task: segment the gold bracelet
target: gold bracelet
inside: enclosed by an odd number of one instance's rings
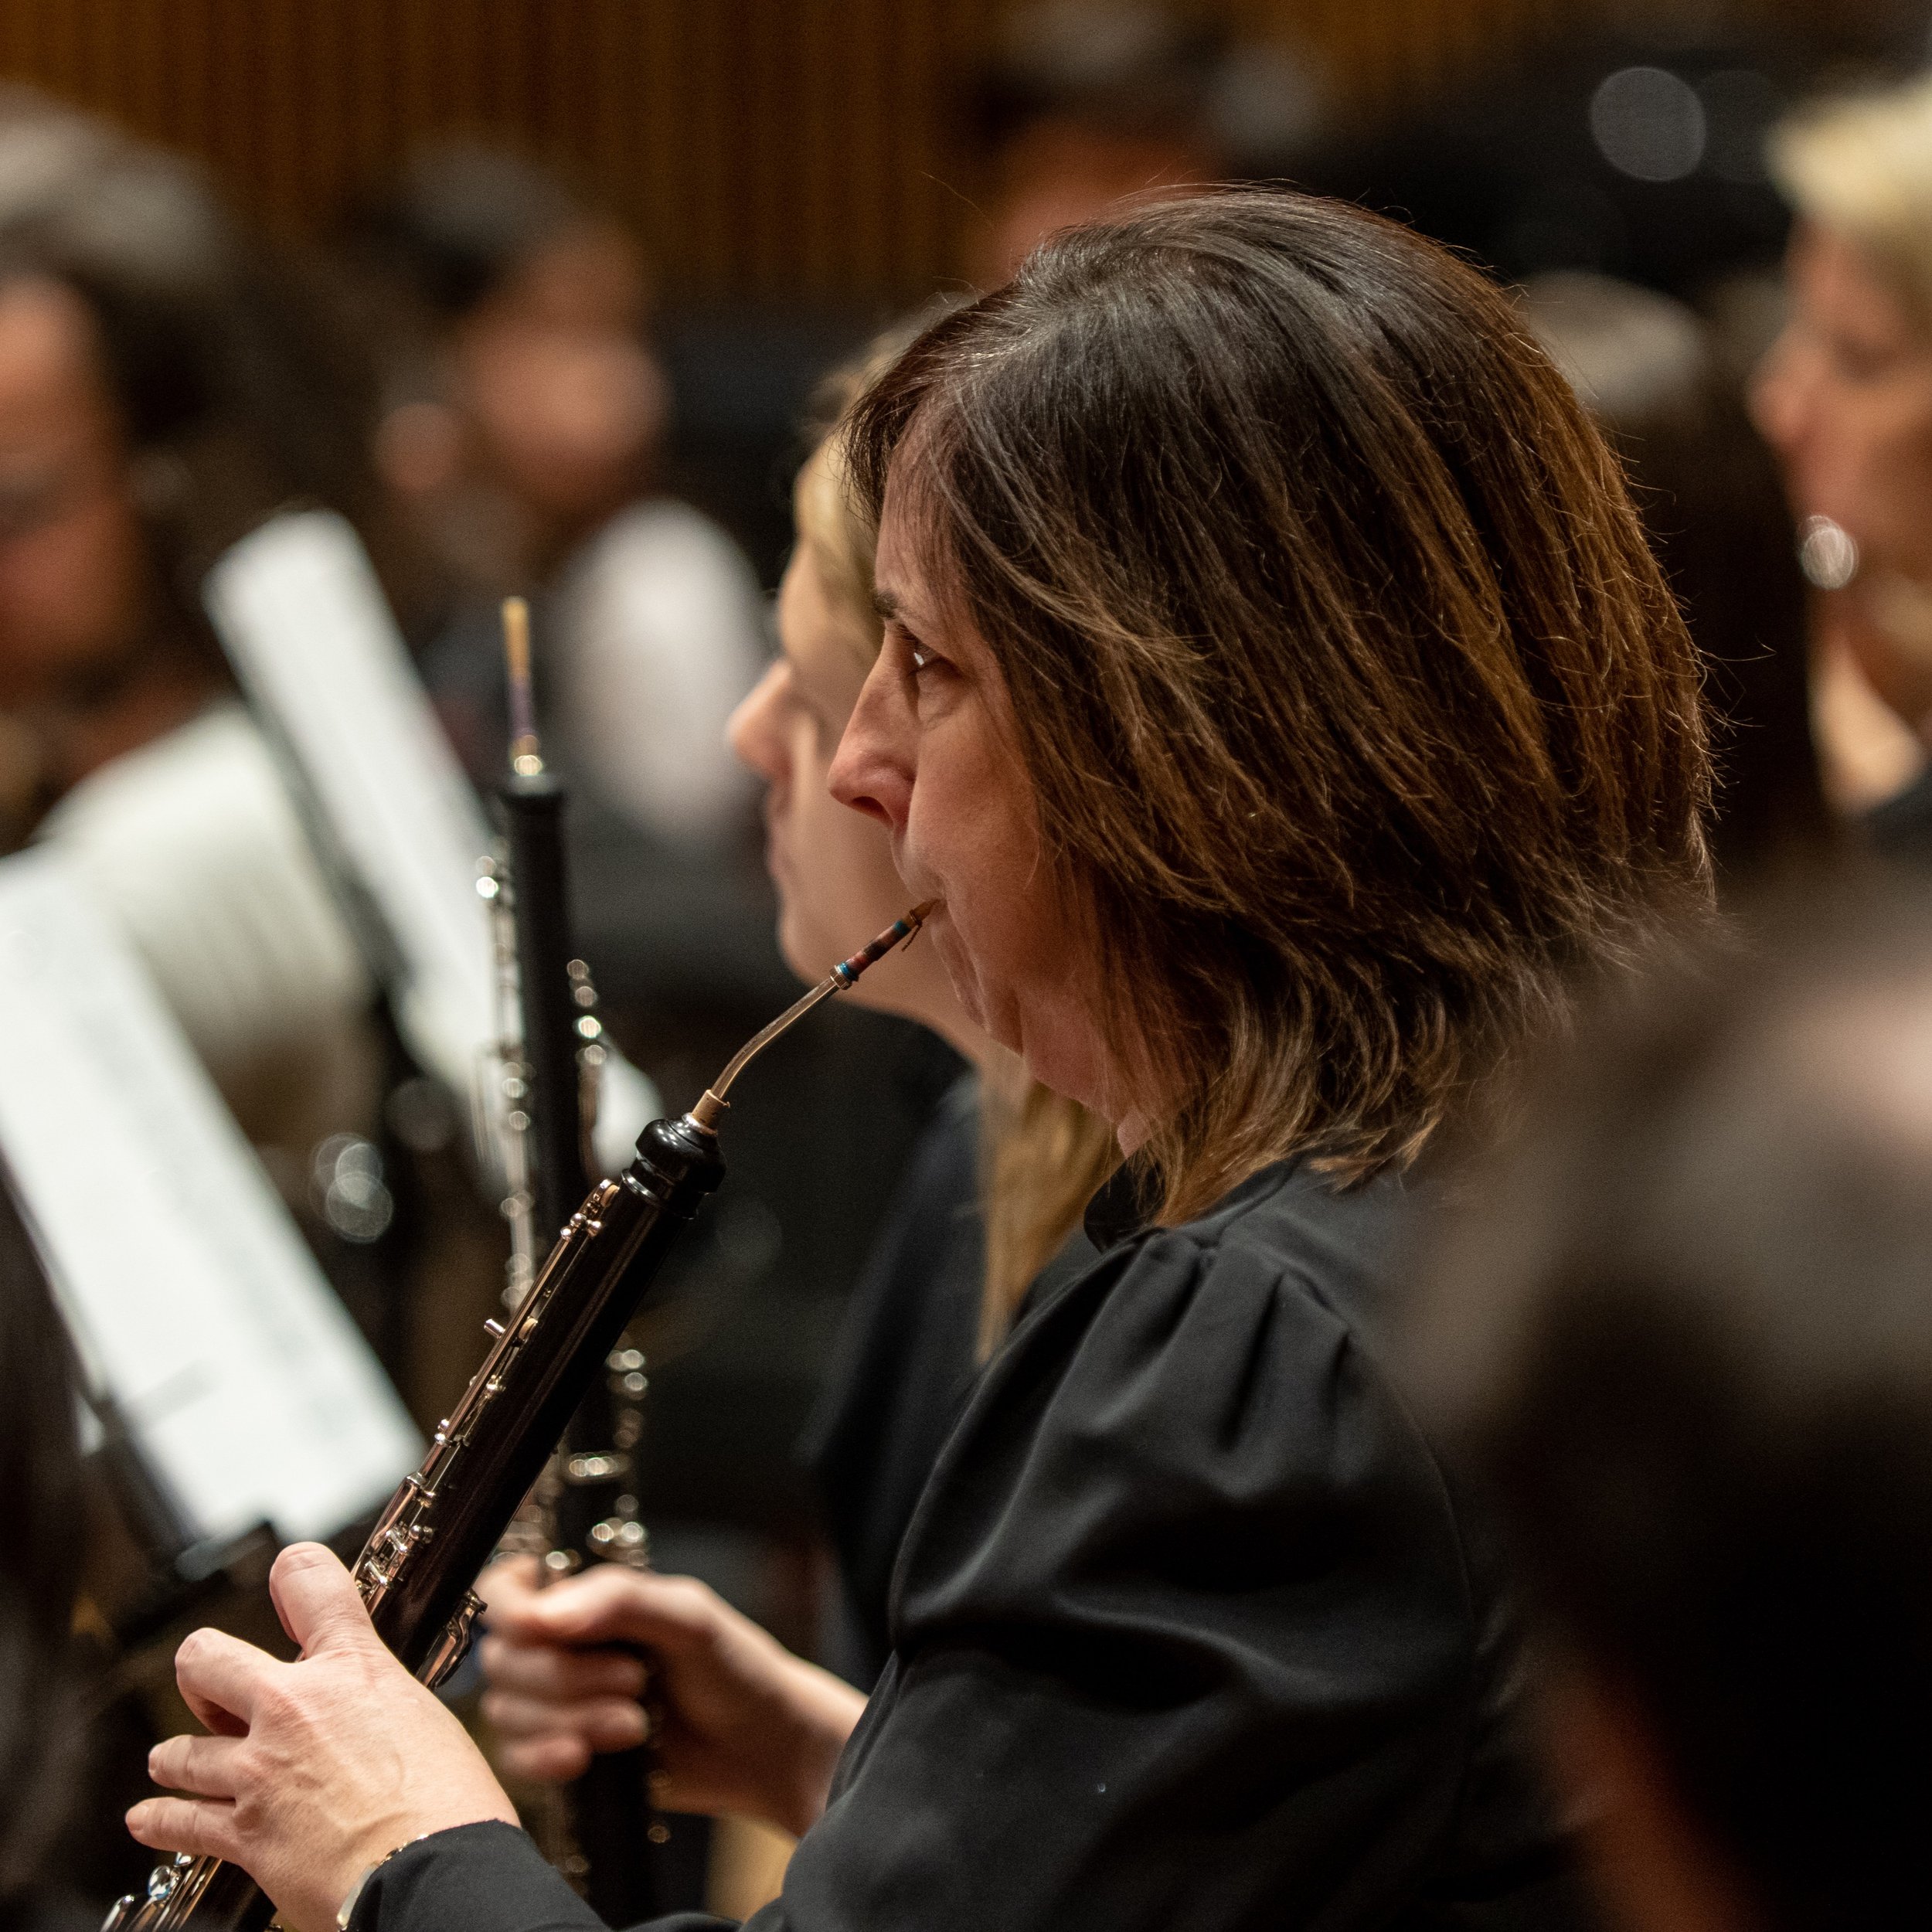
[[[338,1932],[348,1932],[354,1914],[369,1883],[380,1869],[403,1850],[434,1834],[425,1832],[396,1845],[365,1869],[350,1889],[336,1915],[335,1922]]]

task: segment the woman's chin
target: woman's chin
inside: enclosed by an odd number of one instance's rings
[[[980,981],[941,901],[928,916],[923,937],[929,938],[960,1006],[971,1024],[1005,1046],[1015,1043],[1002,1039],[988,1023],[987,1005]]]

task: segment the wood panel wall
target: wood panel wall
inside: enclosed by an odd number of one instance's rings
[[[457,130],[488,135],[552,161],[638,225],[674,294],[703,298],[900,298],[954,271],[972,187],[949,109],[995,29],[1004,0],[0,0],[0,74],[37,84],[206,159],[242,206],[284,232],[315,233],[350,192],[377,180],[413,142]],[[1364,113],[1387,110],[1498,43],[1575,19],[1587,0],[1219,0],[1221,12],[1251,35],[1299,40],[1325,64],[1338,89]]]

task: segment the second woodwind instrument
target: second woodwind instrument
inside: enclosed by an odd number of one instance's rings
[[[532,692],[526,605],[513,597],[503,609],[512,733],[509,770],[495,800],[509,858],[508,896],[521,1022],[520,1111],[528,1122],[529,1198],[534,1226],[550,1238],[594,1178],[587,1144],[595,1128],[597,1087],[605,1053],[588,968],[573,955],[563,825],[568,793],[543,759]],[[644,1566],[648,1546],[638,1515],[636,1468],[645,1378],[641,1352],[619,1345],[595,1374],[525,1513],[531,1542],[548,1577],[568,1574],[591,1561]],[[565,1792],[566,1844],[550,1852],[607,1924],[626,1927],[657,1916],[666,1907],[660,1872],[667,1829],[651,1807],[651,1751],[648,1744],[598,1755]]]
[[[451,1414],[438,1427],[421,1466],[396,1489],[352,1573],[378,1633],[407,1669],[432,1687],[443,1680],[465,1654],[480,1602],[471,1589],[627,1324],[635,1304],[704,1199],[724,1176],[717,1139],[730,1087],[750,1060],[823,1000],[853,985],[862,974],[917,931],[931,906],[920,906],[844,961],[745,1045],[686,1114],[645,1128],[631,1163],[617,1177],[599,1182],[573,1216],[519,1308],[488,1325],[493,1344]],[[182,1853],[155,1869],[145,1893],[124,1896],[109,1915],[104,1932],[264,1932],[274,1908],[244,1871],[216,1859]]]

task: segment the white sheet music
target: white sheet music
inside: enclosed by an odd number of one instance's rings
[[[474,890],[478,861],[493,847],[492,832],[417,680],[379,582],[351,526],[335,513],[315,511],[278,516],[236,545],[216,563],[203,589],[209,613],[250,698],[286,744],[332,838],[401,955],[396,1019],[413,1053],[458,1094],[471,1095],[499,1037],[487,908]]]
[[[373,907],[397,954],[404,983],[396,992],[397,1022],[417,1061],[473,1104],[480,1141],[499,1164],[503,1111],[495,1058],[502,1032],[488,910],[474,890],[477,863],[495,845],[494,835],[430,709],[377,579],[352,526],[332,512],[279,515],[234,546],[211,571],[203,590],[210,617],[251,702],[288,749],[331,841]],[[600,1161],[614,1169],[658,1104],[654,1087],[614,1053],[607,1063],[597,1139]]]
[[[418,1459],[422,1444],[405,1410],[307,1249],[258,1163],[134,955],[54,854],[35,852],[0,862],[0,1143],[18,1202],[94,1386],[112,1397],[200,1536],[225,1539],[266,1519],[287,1539],[332,1535],[383,1498]]]

